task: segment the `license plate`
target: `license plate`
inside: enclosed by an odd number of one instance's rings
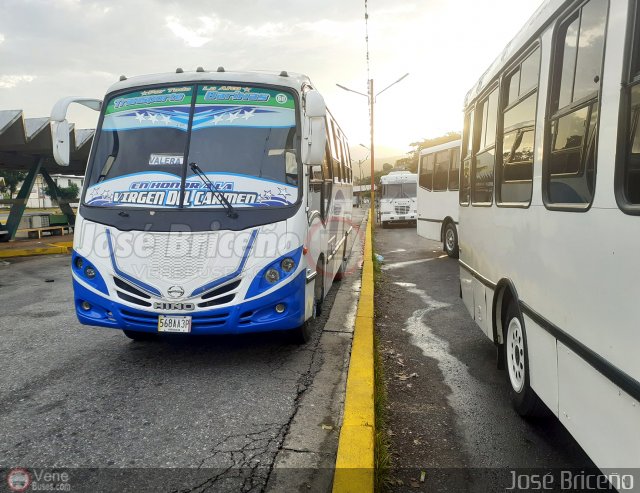
[[[191,333],[191,327],[192,317],[188,316],[170,316],[160,315],[158,319],[158,332],[187,333]]]

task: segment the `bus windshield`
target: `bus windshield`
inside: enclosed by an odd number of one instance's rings
[[[195,86],[164,87],[132,92],[113,97],[107,103],[90,168],[84,202],[87,206],[108,207],[186,208],[221,208],[220,200],[199,177],[194,175],[188,164],[195,162],[234,208],[286,206],[295,203],[298,198],[299,165],[295,139],[296,131],[295,100],[293,94],[279,90],[251,87],[199,85]]]
[[[406,198],[415,198],[417,189],[416,183],[405,183],[399,184],[385,184],[383,192],[383,198],[389,199]]]

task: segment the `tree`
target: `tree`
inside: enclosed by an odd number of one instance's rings
[[[0,181],[0,192],[5,193],[9,192],[12,197],[15,193],[19,185],[26,177],[26,173],[22,172],[14,171],[0,171],[0,178],[3,178]]]
[[[400,159],[396,161],[396,169],[401,167],[413,173],[417,173],[419,155],[421,150],[427,148],[460,139],[462,135],[458,132],[453,132],[451,131],[441,136],[433,138],[427,138],[417,142],[411,143],[412,150],[409,152],[407,157]]]
[[[392,172],[393,166],[389,163],[384,163],[383,166],[383,170],[384,174],[388,174],[391,170]]]
[[[79,187],[74,183],[70,183],[69,187],[64,187],[56,186],[56,193],[59,200],[67,202],[73,202],[77,200],[79,195]],[[51,191],[49,187],[45,187],[43,191],[48,197],[53,198]]]

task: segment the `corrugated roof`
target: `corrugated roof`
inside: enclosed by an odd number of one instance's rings
[[[71,162],[68,167],[59,166],[53,159],[53,146],[51,125],[48,117],[38,118],[24,118],[22,110],[0,110],[0,170],[16,170],[27,171],[41,157],[46,157],[44,167],[51,173],[59,174],[84,175],[88,157],[95,130],[91,129],[81,129],[75,130],[72,123],[70,135]]]

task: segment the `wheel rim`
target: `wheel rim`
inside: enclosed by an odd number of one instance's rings
[[[455,236],[453,231],[450,226],[449,228],[448,226],[445,236],[447,249],[450,251],[453,251],[455,247]]]
[[[507,333],[507,362],[510,380],[513,390],[519,393],[523,389],[525,382],[525,362],[524,339],[522,327],[518,318],[514,317],[509,323]]]

